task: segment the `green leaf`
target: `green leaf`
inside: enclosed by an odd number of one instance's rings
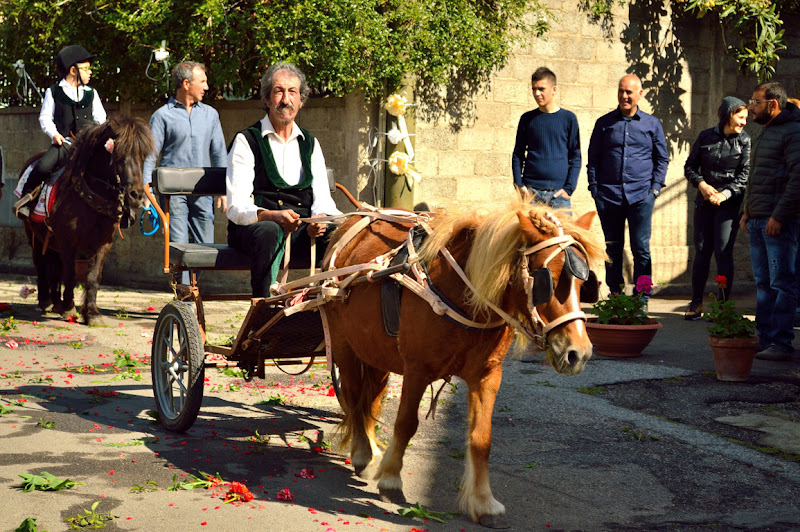
[[[81,482],[75,482],[69,479],[61,479],[47,472],[41,472],[41,475],[25,474],[18,474],[23,480],[21,485],[23,492],[28,492],[36,490],[43,491],[57,491],[71,488],[77,485],[85,485]]]
[[[48,532],[46,531],[39,531],[36,526],[36,518],[30,518],[30,517],[23,520],[20,525],[16,528],[14,532]]]

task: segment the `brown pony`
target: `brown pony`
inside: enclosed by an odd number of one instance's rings
[[[147,123],[137,117],[121,116],[111,118],[105,123],[93,126],[80,134],[72,148],[70,158],[59,181],[55,203],[45,223],[26,222],[25,226],[33,247],[39,287],[39,305],[44,311],[53,303],[52,310],[65,316],[74,314],[75,259],[78,253],[88,256],[88,271],[81,314],[86,325],[100,315],[96,302],[97,289],[100,281],[104,262],[111,248],[114,232],[120,224],[126,228],[133,220],[133,211],[142,205],[144,196],[142,176],[142,169],[145,158],[154,151],[152,135]],[[63,296],[59,298],[58,281],[63,285]],[[60,268],[60,278],[56,276]]]
[[[418,408],[425,389],[435,381],[457,376],[468,385],[468,414],[467,453],[459,497],[462,510],[474,520],[486,526],[503,526],[505,507],[493,497],[488,475],[492,412],[502,373],[502,364],[515,336],[514,329],[506,323],[491,329],[469,329],[436,314],[428,303],[405,288],[401,298],[399,336],[391,337],[383,330],[380,283],[367,283],[352,287],[346,300],[327,303],[325,310],[331,334],[331,352],[340,372],[344,416],[342,427],[356,473],[362,476],[369,465],[376,465],[380,456],[374,434],[390,372],[403,375],[402,394],[392,439],[376,472],[381,499],[399,503],[404,501],[400,472],[406,447],[418,428]],[[497,212],[434,216],[431,225],[433,230],[420,251],[420,260],[426,265],[431,284],[476,322],[493,322],[500,319],[495,307],[516,318],[523,329],[546,331],[540,344],[545,345],[549,362],[562,374],[580,373],[592,353],[577,295],[584,282],[567,272],[565,247],[546,243],[547,248],[536,251],[535,244],[558,238],[559,226],[574,239],[572,258],[578,254],[584,265],[606,257],[602,247],[587,231],[595,213],[588,213],[575,222],[565,214],[530,204],[530,197],[517,195],[508,208]],[[373,222],[340,250],[333,268],[366,263],[403,243],[411,226],[380,220]],[[526,290],[525,280],[542,265],[549,269],[554,286],[544,303],[529,306],[531,290]],[[464,271],[475,290],[469,289],[440,251],[446,247]],[[353,222],[346,222],[333,237],[329,251]],[[588,283],[596,283],[596,278],[590,275]]]

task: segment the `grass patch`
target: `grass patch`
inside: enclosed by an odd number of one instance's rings
[[[603,386],[597,386],[593,387],[584,387],[575,389],[579,392],[589,395],[595,395],[599,394],[608,390],[608,388]]]
[[[640,441],[658,441],[661,439],[659,437],[651,435],[642,430],[638,430],[627,427],[623,427],[622,431],[628,440]]]

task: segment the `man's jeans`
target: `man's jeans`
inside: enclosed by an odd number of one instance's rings
[[[170,196],[170,241],[177,243],[189,243],[189,236],[196,243],[214,243],[214,223],[213,196]],[[183,284],[189,284],[189,272],[182,272],[180,282]]]
[[[537,196],[536,200],[542,203],[544,203],[556,209],[571,209],[571,199],[563,196],[555,197],[554,198],[555,190],[543,190],[528,188]]]
[[[632,205],[625,203],[621,205],[616,205],[608,202],[599,197],[594,198],[606,241],[606,250],[611,262],[606,264],[606,282],[612,292],[619,293],[624,289],[623,265],[623,253],[625,241],[625,222],[628,222],[633,258],[633,282],[635,283],[641,275],[651,276],[652,268],[650,250],[650,243],[653,211],[655,200],[655,195],[651,193],[644,199]],[[642,298],[649,301],[649,295],[644,294]]]
[[[766,236],[765,229],[769,218],[757,218],[748,220],[747,224],[749,232],[752,267],[757,288],[756,323],[760,345],[764,348],[774,344],[781,350],[792,352],[792,342],[794,338],[793,321],[796,303],[795,280],[795,263],[798,247],[798,235],[800,231],[800,221],[796,220],[784,223],[778,236]]]

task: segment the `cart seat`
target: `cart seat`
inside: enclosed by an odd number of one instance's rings
[[[240,251],[223,244],[174,243],[170,243],[169,250],[169,261],[171,265],[184,269],[211,269],[234,270],[250,270],[250,258]]]
[[[250,258],[243,253],[222,243],[176,243],[170,242],[164,267],[165,271],[178,271],[210,269],[231,270],[250,270]],[[153,173],[152,186],[155,193],[168,197],[175,195],[201,196],[206,195],[226,195],[226,168],[157,167]],[[328,167],[327,175],[331,192],[335,191],[335,180],[333,170]],[[164,237],[167,241],[169,237],[167,226]]]

